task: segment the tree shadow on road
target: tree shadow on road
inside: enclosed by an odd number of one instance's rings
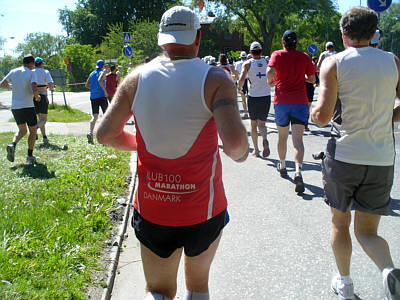
[[[16,174],[20,177],[30,177],[34,179],[46,179],[55,178],[55,172],[53,171],[49,171],[46,165],[41,163],[37,163],[33,164],[19,164],[12,167],[10,169],[20,173]]]

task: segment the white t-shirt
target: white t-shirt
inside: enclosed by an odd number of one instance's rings
[[[240,75],[242,71],[243,62],[244,64],[245,60],[241,60],[236,62],[235,61],[234,66],[235,69],[239,74]],[[246,77],[247,79],[247,76]]]
[[[328,144],[328,152],[330,156],[337,160],[349,163],[365,165],[390,166],[394,164],[395,153],[392,126],[392,118],[396,95],[396,87],[399,79],[394,54],[370,47],[350,48],[336,55],[338,90],[338,96],[342,109],[336,108],[332,131],[333,138]]]
[[[33,75],[33,71],[28,68],[24,66],[22,66],[12,70],[8,73],[4,79],[12,83],[12,98],[11,109],[18,109],[34,107],[33,98],[33,93],[31,85]]]
[[[271,93],[270,87],[267,81],[266,71],[267,69],[267,63],[264,58],[256,59],[252,58],[250,61],[250,68],[248,72],[248,85],[249,83],[248,92],[249,96],[254,97],[260,97],[269,96]]]
[[[46,85],[49,83],[53,83],[53,80],[49,71],[42,68],[36,68],[33,72],[32,82],[36,82],[37,85]],[[47,95],[47,91],[42,91],[44,92],[41,92],[42,95]]]

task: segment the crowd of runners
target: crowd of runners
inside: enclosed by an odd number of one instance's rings
[[[400,106],[394,108],[396,97],[400,96],[400,60],[394,55],[376,48],[378,18],[375,12],[365,7],[353,7],[342,16],[340,23],[345,51],[336,53],[332,42],[326,43],[326,49],[317,60],[296,49],[298,37],[294,30],[286,30],[282,37],[282,49],[273,52],[270,58],[262,56],[262,45],[256,41],[250,44],[250,53],[240,52],[240,61],[233,63],[222,53],[217,60],[209,56],[202,59],[197,57],[201,39],[200,23],[195,13],[187,7],[175,6],[165,12],[161,19],[157,43],[163,48],[164,54],[141,66],[133,68],[122,82],[114,65],[107,73],[103,59],[96,62],[96,69],[89,75],[86,85],[89,89],[93,115],[87,141],[93,144],[93,134],[100,107],[105,114],[97,130],[97,140],[121,150],[138,151],[138,187],[136,191],[132,224],[140,244],[143,267],[146,280],[146,299],[174,299],[177,288],[177,272],[182,253],[185,258],[185,276],[187,289],[184,299],[205,300],[210,299],[208,284],[210,267],[229,216],[222,178],[222,168],[217,135],[221,138],[223,152],[237,162],[245,162],[250,152],[250,146],[237,103],[238,92],[242,101],[244,118],[250,118],[250,133],[254,157],[268,157],[271,151],[266,124],[271,104],[271,88],[275,87],[274,106],[274,119],[278,133],[277,149],[279,158],[276,168],[282,177],[287,176],[286,165],[287,141],[290,132],[292,136],[296,169],[294,180],[296,193],[304,192],[302,173],[304,151],[303,134],[310,119],[320,127],[332,123],[331,137],[322,158],[322,172],[326,203],[330,206],[332,218],[331,243],[339,274],[332,279],[331,288],[339,299],[355,299],[353,283],[350,274],[352,243],[349,231],[352,206],[354,210],[354,232],[359,243],[382,273],[386,299],[400,299],[400,269],[395,269],[387,242],[377,234],[380,217],[390,212],[390,192],[393,182],[395,152],[394,147],[393,122],[400,122]],[[38,125],[46,139],[44,125],[47,111],[35,107],[32,101],[40,102],[46,98],[41,85],[52,88],[51,80],[41,68],[42,59],[25,56],[22,67],[12,70],[1,82],[1,87],[9,87],[12,81],[13,96],[12,111],[19,129],[12,143],[7,146],[7,158],[13,162],[16,143],[30,130],[27,161],[31,161]],[[133,115],[137,131],[135,135],[124,129],[126,123]],[[310,103],[314,97],[314,86],[319,83],[318,101],[310,114]],[[262,150],[259,144],[258,133],[261,137]],[[32,72],[34,63],[38,69]],[[36,112],[40,120],[37,125]]]

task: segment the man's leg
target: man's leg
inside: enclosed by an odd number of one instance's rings
[[[301,170],[304,156],[304,152],[303,135],[305,126],[301,124],[292,124],[292,140],[294,148],[294,158],[296,165],[296,172],[300,172]]]
[[[177,274],[180,260],[182,252],[182,248],[177,249],[170,257],[166,258],[162,258],[154,253],[149,249],[142,244],[141,245],[141,255],[145,278],[146,280],[146,294],[152,293],[153,294],[160,294],[166,296],[171,299],[175,297],[177,289]]]
[[[45,140],[46,134],[45,125],[47,121],[47,114],[41,113],[39,113],[39,115],[38,128],[40,128],[43,137]]]
[[[350,276],[350,263],[352,251],[352,243],[349,231],[349,227],[351,222],[351,216],[350,205],[346,212],[341,211],[332,207],[331,208],[332,225],[331,234],[331,245],[334,255],[338,270],[341,276]]]
[[[14,135],[13,142],[13,143],[17,144],[27,133],[27,127],[26,123],[18,125],[17,124],[18,128],[18,132]]]
[[[28,145],[28,151],[31,150],[33,151],[36,140],[37,130],[37,125],[33,125],[35,126],[31,126],[27,127],[29,128]]]
[[[251,136],[254,148],[254,152],[253,155],[258,157],[259,155],[258,140],[257,123],[259,121],[255,120],[251,120]]]
[[[287,141],[289,133],[289,126],[283,126],[285,127],[279,126],[277,124],[278,134],[278,143],[277,147],[279,159],[285,164],[286,155],[287,149]],[[286,165],[282,166],[285,167],[285,166]]]
[[[247,111],[248,112],[247,106],[246,95],[245,96],[244,92],[241,91],[241,92],[238,93],[240,94],[243,107],[245,115],[243,116],[247,117],[246,116],[248,117]]]
[[[90,121],[90,130],[89,134],[87,134],[88,143],[93,144],[93,136],[94,128],[98,118],[99,114],[97,113],[92,115],[92,119]]]
[[[222,230],[217,239],[211,244],[207,250],[203,252],[198,256],[192,257],[185,256],[185,273],[187,293],[184,300],[194,299],[192,300],[205,300],[209,299],[209,295],[208,284],[210,267],[214,257],[220,241],[222,234]]]
[[[384,239],[377,234],[378,227],[380,220],[381,216],[379,215],[367,213],[366,212],[356,211],[354,221],[354,231],[357,239],[363,249],[366,253],[374,262],[381,271],[387,267],[394,267],[390,252],[389,247],[385,239]]]
[[[257,125],[262,137],[263,143],[263,157],[268,157],[270,153],[269,144],[267,138],[267,128],[265,124],[265,121],[261,120],[257,120]]]

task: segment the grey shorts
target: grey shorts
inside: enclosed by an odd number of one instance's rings
[[[346,163],[325,156],[322,162],[322,168],[323,182],[325,193],[325,201],[328,205],[341,211],[345,212],[352,203],[354,209],[364,212],[381,215],[388,215],[390,211],[390,204],[391,200],[390,195],[391,189],[393,182],[394,170],[394,166],[381,166],[361,165]]]

